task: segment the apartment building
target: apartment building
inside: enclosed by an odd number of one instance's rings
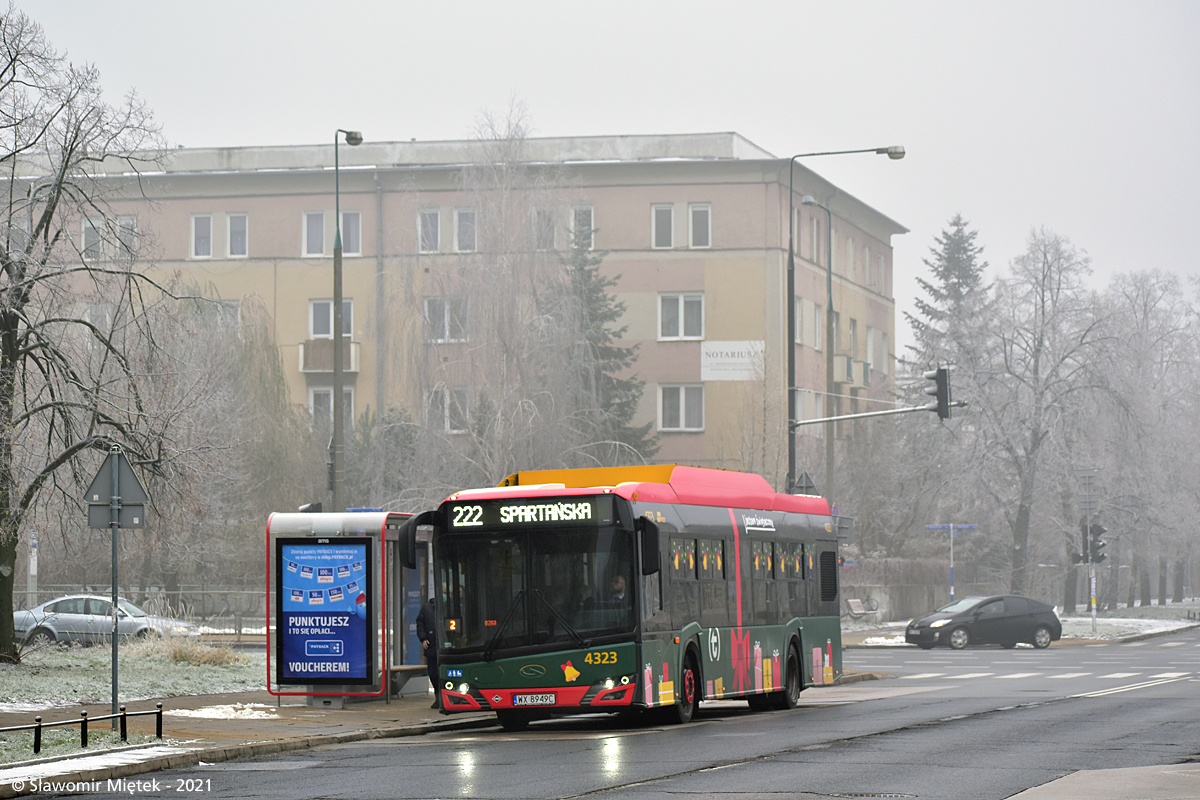
[[[549,258],[569,247],[574,231],[590,231],[590,241],[625,308],[626,343],[640,346],[634,373],[646,383],[637,422],[652,422],[661,444],[658,461],[758,471],[781,488],[787,468],[787,346],[794,347],[801,418],[877,408],[866,403],[891,398],[895,333],[891,237],[907,229],[797,162],[789,198],[789,163],[735,133],[528,139],[504,156],[506,170],[518,163],[521,177],[506,187],[504,203],[519,199],[524,230],[496,223],[497,144],[468,141],[341,143],[336,198],[333,145],[172,150],[163,172],[142,177],[139,195],[115,204],[149,270],[182,275],[233,304],[252,297],[271,314],[292,397],[319,418],[332,414],[332,254],[339,206],[343,247],[343,327],[346,415],[397,405],[451,435],[469,425],[472,404],[471,375],[452,354],[471,344],[474,309],[449,286],[497,252],[496,241]],[[823,425],[799,428],[801,469],[819,470]],[[832,259],[835,341],[824,341],[829,259]],[[789,236],[795,241],[795,296],[785,296]],[[835,397],[825,393],[825,353],[835,351]],[[801,204],[803,195],[812,195],[832,212],[832,232],[825,209]],[[797,319],[795,342],[787,343],[789,302]]]

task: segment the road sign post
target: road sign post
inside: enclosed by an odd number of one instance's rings
[[[118,621],[119,617],[118,594],[118,528],[143,528],[145,519],[145,505],[149,499],[144,489],[118,445],[114,444],[86,492],[85,501],[88,505],[88,527],[93,528],[110,528],[112,540],[111,591],[111,686],[113,729],[117,729],[118,697]]]
[[[958,530],[971,529],[977,529],[979,525],[972,523],[968,524],[953,523],[949,524],[944,524],[926,525],[924,529],[931,530],[950,530],[950,599],[953,603],[955,599],[954,566],[954,541]]]

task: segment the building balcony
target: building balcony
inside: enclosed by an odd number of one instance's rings
[[[854,363],[848,355],[840,354],[833,355],[833,379],[835,384],[854,384]]]
[[[308,339],[299,344],[299,368],[302,373],[333,373],[333,338]],[[360,342],[343,338],[343,373],[357,373],[359,369]]]
[[[871,366],[869,362],[863,361],[853,361],[854,380],[851,382],[852,388],[857,388],[864,389],[869,388],[871,380]]]

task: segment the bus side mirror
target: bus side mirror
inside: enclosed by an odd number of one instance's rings
[[[651,575],[659,572],[661,566],[659,529],[656,523],[645,517],[637,517],[634,528],[641,534],[642,562],[641,571],[643,575]]]
[[[400,527],[397,534],[399,555],[402,566],[408,569],[417,569],[416,543],[418,526],[429,526],[438,527],[438,513],[434,511],[426,511],[408,518]]]

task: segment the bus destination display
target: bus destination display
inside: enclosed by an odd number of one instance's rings
[[[448,522],[452,529],[525,527],[545,525],[585,525],[589,526],[608,525],[613,523],[613,503],[611,497],[572,497],[566,498],[524,499],[520,501],[504,500],[489,500],[456,503],[449,505]]]

